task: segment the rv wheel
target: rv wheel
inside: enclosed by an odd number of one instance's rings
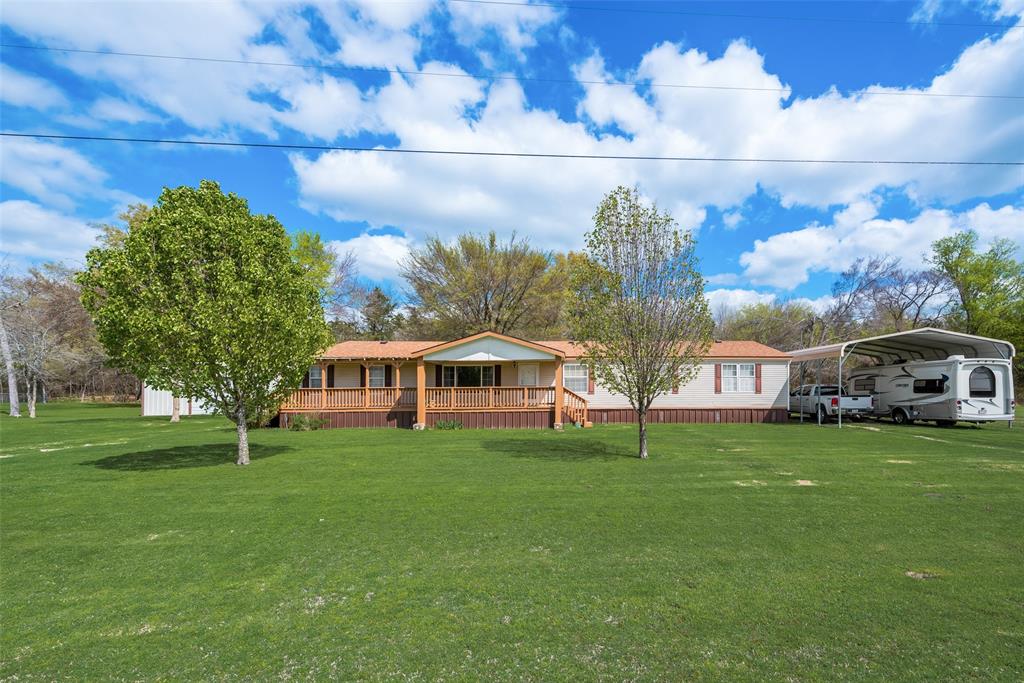
[[[895,424],[900,425],[904,425],[911,424],[912,422],[908,415],[902,408],[897,408],[892,411],[892,419]]]

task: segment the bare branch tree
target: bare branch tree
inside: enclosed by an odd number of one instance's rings
[[[639,418],[639,458],[648,458],[646,414],[656,397],[694,378],[712,341],[713,325],[694,251],[695,243],[689,233],[680,233],[671,215],[643,202],[637,189],[619,187],[604,198],[594,217],[595,227],[587,236],[587,259],[573,262],[569,314],[573,340],[584,348],[583,359],[599,382],[611,390],[626,396]]]

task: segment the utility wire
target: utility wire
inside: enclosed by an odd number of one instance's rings
[[[503,157],[565,159],[650,161],[798,164],[864,165],[981,166],[1024,166],[1024,161],[973,161],[917,160],[844,159],[774,158],[691,156],[665,156],[544,153],[395,148],[298,144],[143,138],[116,137],[13,132],[0,132],[2,137],[157,144],[266,149],[364,152],[402,154],[461,156],[476,157]]]
[[[393,68],[320,64],[311,64],[163,54],[70,48],[4,43],[0,43],[0,48],[60,52],[106,56],[132,57],[165,60],[296,68],[337,72],[382,73],[409,76],[443,77],[482,80],[531,82],[539,83],[596,85],[706,90],[790,93],[792,89],[782,88],[717,85],[664,83],[643,81],[613,81],[534,77],[494,74],[476,74],[397,69]],[[1024,99],[1024,95],[943,93],[871,90],[851,91],[861,95],[908,97],[995,99]]]
[[[697,17],[744,19],[780,21],[880,24],[913,25],[937,27],[960,27],[993,28],[1010,30],[1024,28],[1024,25],[974,22],[947,22],[847,17],[814,17],[783,15],[771,15],[707,12],[688,10],[673,10],[630,7],[617,7],[578,5],[574,3],[524,2],[515,2],[508,0],[447,0],[454,3],[515,7],[549,8],[584,11],[635,14],[670,15]]]

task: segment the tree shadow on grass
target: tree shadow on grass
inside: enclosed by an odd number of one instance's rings
[[[509,438],[484,441],[481,445],[488,451],[507,455],[512,457],[570,461],[597,460],[612,460],[622,458],[636,458],[636,451],[613,446],[597,439],[587,439],[559,440],[553,442]]]
[[[144,451],[106,457],[80,463],[101,469],[120,471],[153,471],[215,466],[235,463],[237,455],[237,445],[220,443],[177,447]],[[250,459],[254,461],[274,456],[294,449],[288,446],[270,446],[250,444]]]

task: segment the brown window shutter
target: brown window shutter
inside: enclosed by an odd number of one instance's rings
[[[327,366],[327,387],[334,387],[335,383],[335,365],[331,364]]]
[[[759,394],[762,393],[762,364],[756,362],[755,367],[755,393]]]
[[[310,388],[310,373],[307,371],[303,377],[301,385],[302,388]]]
[[[588,371],[588,384],[587,393],[591,395],[595,393],[595,381],[592,373]]]
[[[714,377],[715,393],[718,394],[722,393],[722,369],[720,363],[716,363],[714,366]]]
[[[494,386],[501,386],[501,365],[494,365]]]
[[[443,371],[441,365],[435,365],[435,387],[443,387]]]
[[[368,369],[365,365],[360,365],[360,387],[367,387],[367,381]]]
[[[393,373],[393,367],[390,365],[385,365],[385,387],[392,387]]]

